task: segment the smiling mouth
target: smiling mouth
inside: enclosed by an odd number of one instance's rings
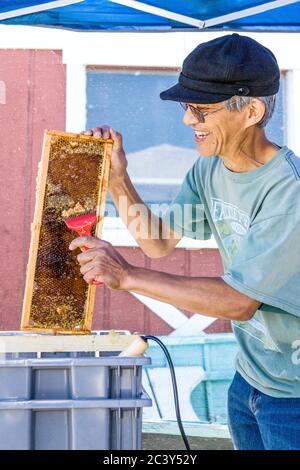
[[[196,131],[194,131],[196,140],[200,141],[204,141],[209,136],[210,132]]]

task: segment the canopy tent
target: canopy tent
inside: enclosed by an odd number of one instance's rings
[[[293,32],[300,31],[300,0],[202,0],[142,0],[57,0],[53,1],[43,0],[36,1],[28,0],[0,0],[0,24],[28,25],[54,27],[69,29],[91,31],[164,31],[213,29],[222,30],[269,31]]]

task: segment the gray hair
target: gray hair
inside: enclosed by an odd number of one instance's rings
[[[265,127],[271,118],[275,109],[276,95],[270,95],[272,96],[260,97],[255,97],[257,99],[264,103],[265,107],[265,112],[263,117],[257,125],[257,126],[261,128]],[[234,111],[241,111],[245,106],[249,105],[254,97],[250,97],[242,96],[234,96],[224,102],[225,108],[231,112]]]

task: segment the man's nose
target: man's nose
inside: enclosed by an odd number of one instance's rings
[[[194,125],[198,123],[199,122],[195,115],[192,112],[189,107],[188,107],[185,112],[183,118],[183,123],[188,126]]]

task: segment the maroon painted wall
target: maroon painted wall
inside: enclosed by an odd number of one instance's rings
[[[30,225],[33,218],[37,165],[41,155],[43,132],[45,128],[60,129],[65,129],[65,68],[61,62],[62,56],[61,51],[21,50],[0,50],[0,80],[4,82],[6,87],[6,104],[0,104],[0,143],[1,147],[0,164],[0,231],[1,235],[0,252],[0,329],[18,329],[19,326],[30,238]]]
[[[44,128],[65,130],[66,77],[61,51],[45,50],[0,50],[0,80],[4,82],[6,87],[6,104],[0,104],[0,231],[1,235],[0,252],[0,330],[19,329],[30,238],[30,225],[32,221],[35,201],[35,182],[37,171],[37,166],[41,153]],[[169,326],[129,293],[112,291],[102,286],[97,288],[97,292],[93,327],[99,329],[125,329],[153,334],[169,334],[172,330]],[[218,276],[223,272],[218,250],[192,250],[176,249],[170,256],[160,259],[150,260],[137,248],[120,248],[121,254],[132,264],[178,274],[196,276]],[[205,331],[230,331],[230,322],[216,321]]]

